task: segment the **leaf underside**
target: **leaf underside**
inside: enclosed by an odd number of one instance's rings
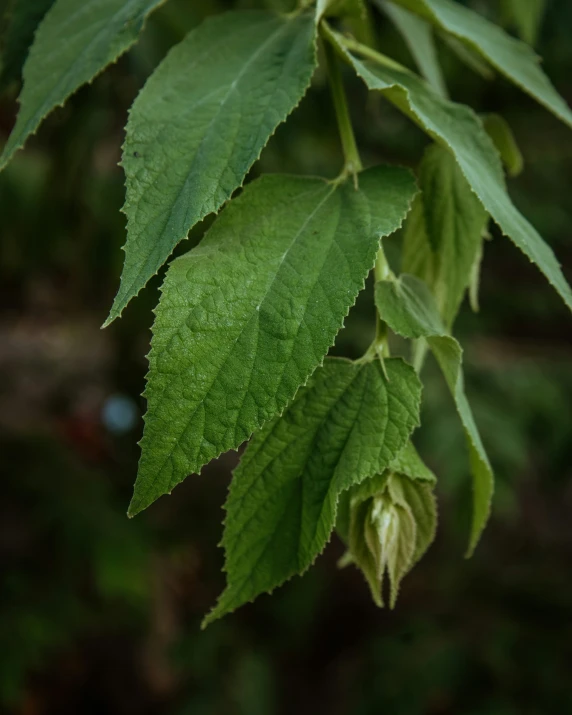
[[[171,264],[156,313],[146,396],[148,401],[140,468],[129,513],[137,513],[222,452],[236,448],[269,419],[280,413],[324,358],[373,265],[381,237],[399,228],[417,191],[413,176],[406,170],[390,167],[377,167],[360,174],[358,191],[351,181],[335,185],[319,179],[268,175],[253,182],[224,210],[199,246]]]
[[[533,227],[514,206],[507,192],[500,158],[492,141],[486,132],[480,119],[469,107],[451,102],[440,97],[423,80],[404,68],[383,66],[376,63],[360,61],[348,52],[341,36],[331,33],[340,51],[371,90],[378,90],[405,113],[432,137],[451,151],[467,181],[486,209],[502,230],[541,270],[568,306],[572,310],[572,292],[553,252]]]
[[[531,47],[506,33],[499,27],[455,0],[391,0],[424,17],[443,30],[462,41],[485,58],[494,67],[572,128],[572,111],[557,92],[541,68],[539,58]],[[530,4],[534,0],[515,0],[523,5]]]
[[[151,76],[131,108],[126,134],[122,162],[126,175],[126,202],[123,210],[128,220],[125,259],[120,288],[106,324],[117,318],[128,303],[157,271],[193,226],[207,215],[218,210],[239,186],[278,125],[283,122],[300,101],[309,85],[316,63],[314,16],[307,12],[288,19],[263,10],[226,13],[209,18],[171,51]]]
[[[521,173],[524,164],[524,160],[510,126],[506,120],[501,116],[496,114],[488,114],[483,119],[483,124],[487,132],[491,138],[504,163],[507,172],[509,176],[514,177]]]
[[[405,224],[402,263],[403,272],[415,275],[429,284],[436,298],[439,310],[448,328],[452,325],[470,281],[474,265],[480,254],[484,231],[488,218],[486,211],[469,186],[451,152],[440,145],[432,145],[426,151],[419,168],[419,183],[422,191],[415,201],[414,206]]]
[[[379,362],[360,364],[338,359],[327,359],[283,415],[265,426],[253,439],[247,448],[233,478],[226,507],[227,514],[223,539],[226,556],[227,587],[214,610],[205,620],[206,625],[264,592],[272,590],[294,575],[307,569],[323,549],[329,539],[335,523],[339,495],[347,489],[384,470],[404,447],[418,420],[421,386],[414,370],[399,359],[385,360],[386,378]]]
[[[531,45],[535,45],[546,7],[546,0],[526,0],[526,3],[521,0],[504,0],[502,7],[505,16],[516,25],[520,35],[524,41]]]
[[[419,71],[439,95],[447,97],[447,90],[437,54],[437,50],[434,39],[432,26],[425,20],[417,15],[387,0],[383,0],[378,3],[381,9],[387,14],[401,34],[412,56]]]
[[[432,296],[426,284],[413,276],[403,275],[397,280],[376,283],[376,303],[381,317],[393,331],[402,336],[411,339],[426,338],[429,345],[442,371],[455,402],[464,430],[468,445],[473,481],[473,518],[468,553],[472,553],[488,520],[494,485],[494,476],[464,391],[464,380],[462,370],[462,349],[456,340],[448,334]]]

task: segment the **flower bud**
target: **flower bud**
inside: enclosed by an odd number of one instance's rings
[[[344,562],[353,561],[362,571],[369,585],[374,602],[380,607],[384,606],[383,587],[385,575],[389,577],[390,593],[390,606],[394,608],[400,582],[429,545],[434,535],[436,519],[435,503],[431,487],[428,483],[411,479],[403,475],[386,472],[369,480],[356,489],[349,499],[349,528],[348,535],[349,557]]]

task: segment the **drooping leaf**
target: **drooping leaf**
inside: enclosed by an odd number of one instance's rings
[[[426,82],[396,63],[380,55],[376,55],[376,62],[363,62],[351,55],[347,48],[348,42],[341,36],[330,30],[328,36],[370,89],[380,91],[431,136],[451,150],[469,184],[484,206],[506,235],[537,265],[572,310],[572,292],[551,249],[512,203],[507,193],[500,159],[492,141],[484,129],[481,121],[475,113],[468,107],[448,101],[438,96]]]
[[[359,190],[350,182],[335,185],[319,179],[267,175],[254,182],[224,210],[199,246],[171,264],[156,314],[146,395],[148,402],[139,473],[129,513],[137,513],[222,452],[238,447],[263,423],[281,411],[324,358],[373,265],[381,237],[398,229],[417,189],[409,171],[391,167],[378,167],[359,174]]]
[[[447,336],[440,337],[436,336],[428,338],[428,344],[439,365],[454,399],[466,435],[473,481],[473,511],[472,524],[467,555],[470,556],[476,547],[490,515],[492,498],[494,490],[494,475],[464,390],[464,379],[462,369],[463,350],[454,338]]]
[[[513,133],[508,123],[504,118],[497,114],[490,114],[484,117],[483,122],[485,129],[493,141],[505,165],[508,174],[512,177],[518,176],[522,171],[524,162],[522,154],[519,148]]]
[[[23,71],[23,88],[19,98],[20,108],[15,126],[0,157],[0,169],[6,165],[13,155],[37,129],[44,117],[61,104],[83,84],[89,82],[109,64],[113,62],[135,42],[143,26],[146,16],[164,0],[61,0],[57,0],[39,25]]]
[[[508,22],[515,25],[520,35],[524,41],[531,45],[535,45],[546,7],[546,0],[501,0],[501,5],[505,19]]]
[[[437,92],[443,97],[447,97],[447,90],[437,54],[433,33],[433,29],[429,23],[415,14],[386,0],[381,0],[378,5],[391,19],[403,37],[420,72]]]
[[[488,217],[480,202],[469,186],[451,152],[439,145],[432,145],[426,152],[420,165],[418,179],[422,192],[405,225],[402,271],[419,276],[430,285],[446,325],[450,328],[457,314],[464,295],[470,283],[473,267],[481,249],[483,233]]]
[[[538,57],[528,45],[512,37],[482,16],[454,0],[392,0],[392,1],[418,14],[465,43],[480,54],[498,70],[566,123],[572,127],[572,112],[541,69]],[[516,0],[519,4],[524,5],[533,0]]]
[[[267,591],[273,590],[295,574],[304,572],[325,547],[334,526],[339,495],[347,489],[384,470],[404,447],[418,420],[421,386],[412,368],[399,359],[385,360],[386,377],[378,361],[360,364],[338,359],[328,359],[281,417],[268,424],[250,443],[233,478],[226,507],[227,514],[223,539],[226,556],[227,587],[214,610],[205,620],[207,624]]]
[[[491,66],[483,57],[462,41],[444,31],[438,33],[440,38],[456,57],[460,61],[473,71],[485,79],[491,81],[495,76],[495,72]]]
[[[424,281],[434,289],[437,275],[436,258],[427,235],[424,212],[424,200],[421,193],[416,196],[403,228],[403,245],[401,259],[401,269],[409,274],[415,275]]]
[[[34,34],[40,22],[53,4],[55,0],[13,0],[10,7],[5,29],[2,34],[2,52],[0,76],[0,89],[3,89],[11,83],[20,79],[23,66],[34,38]]]
[[[397,333],[407,338],[426,338],[429,345],[442,371],[455,402],[465,433],[468,445],[473,479],[473,493],[474,497],[473,518],[469,547],[469,554],[473,551],[489,516],[494,482],[494,477],[468,402],[464,390],[464,381],[462,371],[462,349],[456,340],[448,334],[429,289],[426,284],[413,276],[404,275],[396,280],[377,282],[375,292],[376,302],[381,318]]]
[[[124,266],[119,289],[107,323],[118,317],[126,305],[157,271],[192,227],[209,213],[216,212],[240,185],[275,129],[299,103],[309,84],[316,62],[314,18],[309,12],[288,18],[264,11],[246,11],[221,14],[208,19],[171,50],[149,79],[133,105],[127,126],[122,162],[126,173],[126,200],[124,211],[128,218]]]
[[[447,335],[447,330],[439,313],[436,303],[430,290],[426,283],[414,276],[403,274],[398,279],[378,281],[375,287],[375,301],[381,317],[395,333],[409,339],[415,339]]]

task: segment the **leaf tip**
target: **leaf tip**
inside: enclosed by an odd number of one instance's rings
[[[4,151],[0,155],[0,172],[6,167],[9,162],[11,158],[11,154]]]
[[[121,317],[122,313],[126,306],[126,302],[120,289],[117,294],[107,317],[101,327],[104,329],[110,325],[117,319]]]
[[[201,631],[205,631],[207,628],[209,626],[218,619],[215,611],[213,611],[206,615],[202,620],[200,626]]]
[[[127,514],[129,519],[133,518],[150,505],[144,502],[140,499],[136,498],[136,495],[134,494],[128,507]]]
[[[469,559],[473,556],[476,549],[480,541],[483,532],[487,522],[490,515],[490,510],[483,522],[478,527],[474,525],[471,532],[468,545],[464,555],[464,559]]]
[[[229,609],[224,607],[222,604],[222,597],[227,593],[226,589],[220,597],[218,601],[210,611],[210,612],[205,615],[201,622],[200,628],[203,632],[209,626],[220,619],[229,612]],[[230,611],[235,610],[231,608]]]
[[[480,533],[479,535],[471,537],[469,544],[466,551],[465,550],[464,558],[468,560],[473,556],[477,546],[480,538]]]

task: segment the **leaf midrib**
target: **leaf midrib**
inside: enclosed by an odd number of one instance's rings
[[[232,83],[228,87],[226,93],[215,114],[207,126],[205,131],[189,162],[189,167],[185,179],[180,188],[175,199],[170,204],[170,208],[164,210],[164,219],[161,230],[157,238],[157,243],[163,244],[171,222],[171,216],[186,194],[189,183],[196,168],[196,159],[212,129],[217,125],[221,113],[235,92],[239,82],[251,66],[266,49],[273,42],[286,30],[290,30],[289,22],[282,22],[278,29],[264,41],[251,56]],[[154,252],[154,246],[145,252],[145,263],[131,282],[122,292],[128,294],[132,292],[135,285],[140,283],[142,276],[148,273],[147,269],[148,263]],[[141,238],[149,233],[149,222],[144,229],[138,232],[134,238],[138,244]],[[173,243],[173,248],[177,243],[185,238],[193,224],[190,225],[184,235],[169,239],[168,243]],[[212,208],[209,212],[195,211],[195,215],[199,217],[202,213],[204,217],[217,209]],[[128,217],[128,230],[136,218]],[[143,196],[135,203],[136,207],[142,202]],[[193,109],[200,105],[201,101],[193,105]],[[217,182],[217,187],[220,183],[220,176]],[[185,223],[190,223],[186,217]],[[208,53],[212,53],[212,47]],[[147,244],[143,243],[144,249]],[[154,182],[158,181],[158,176]]]
[[[155,476],[148,484],[145,494],[147,497],[155,485],[166,464],[180,446],[180,444],[190,427],[193,420],[198,410],[204,403],[213,386],[218,379],[222,370],[232,356],[232,352],[238,341],[253,319],[257,319],[260,311],[255,309],[254,313],[250,318],[242,327],[240,332],[230,346],[224,361],[217,370],[207,390],[205,391],[203,399],[197,405],[189,417],[179,436],[174,443],[170,453],[164,460],[160,468],[156,471]],[[295,235],[284,253],[276,271],[259,304],[259,308],[264,303],[273,286],[277,276],[278,270],[284,261],[286,256],[294,246],[307,225],[324,204],[332,195],[335,191],[336,187],[331,185],[328,192],[318,205],[304,221],[301,227]],[[162,398],[167,386],[162,389],[160,400]],[[174,333],[171,339],[172,340],[179,335],[179,333]],[[257,426],[260,427],[262,423],[257,420]],[[171,489],[173,486],[171,477],[170,482]]]
[[[343,390],[332,403],[325,414],[321,418],[310,441],[307,446],[303,463],[298,471],[298,475],[295,480],[290,480],[296,484],[301,483],[303,492],[304,473],[308,460],[315,450],[317,443],[321,437],[322,429],[338,406],[339,402],[343,399],[363,370],[363,365],[353,369],[353,375]],[[292,443],[288,442],[265,466],[262,472],[257,472],[256,479],[261,478],[264,472],[268,471],[276,461],[280,459]],[[248,526],[257,515],[259,510],[257,508],[241,526],[239,531],[232,534],[232,539],[235,544],[239,543],[240,537]],[[230,506],[235,510],[249,493],[245,491],[238,497],[233,497],[232,482],[231,487],[231,492],[228,503],[225,507],[228,513]],[[296,568],[300,569],[301,558],[300,551],[301,534],[299,529],[298,549],[296,555]],[[225,534],[223,541],[227,554],[232,553],[228,540],[229,536]],[[277,421],[273,429],[265,436],[264,442],[271,438],[276,428],[280,427],[281,423]],[[232,559],[242,558],[242,554],[233,552]],[[326,498],[330,490],[330,486],[326,493]],[[236,502],[231,505],[231,499]],[[252,480],[248,488],[252,487]],[[348,443],[346,438],[344,445]],[[247,575],[241,581],[246,580]],[[234,478],[238,477],[238,472]],[[303,499],[301,501],[303,507]]]

